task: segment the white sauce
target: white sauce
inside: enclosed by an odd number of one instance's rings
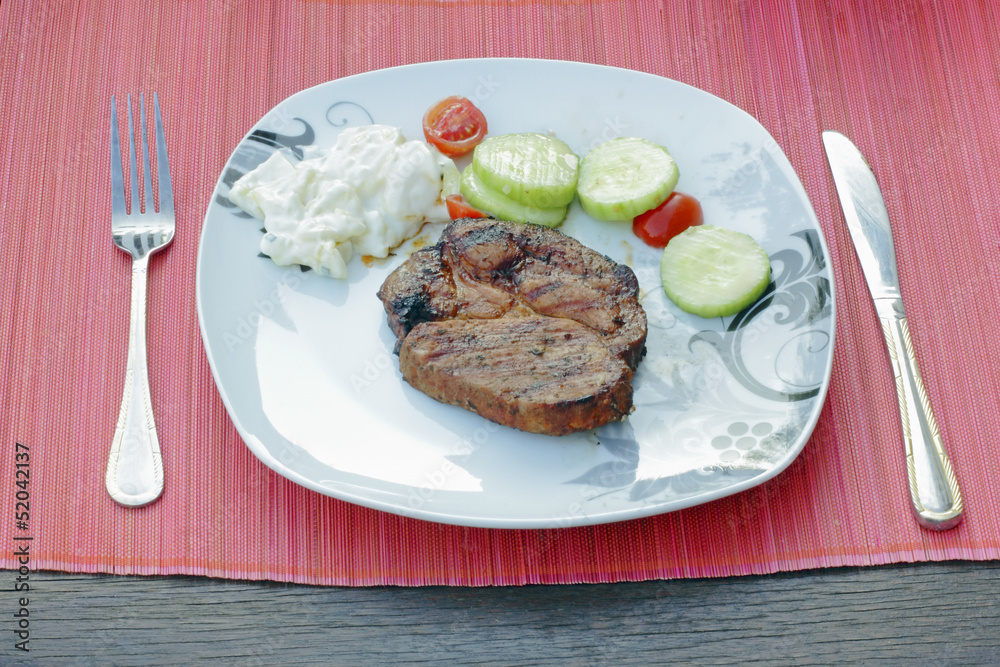
[[[459,173],[453,162],[423,141],[407,141],[399,128],[379,124],[345,129],[330,149],[293,164],[279,152],[237,181],[230,190],[229,199],[246,212],[263,220],[266,231],[260,249],[278,265],[300,264],[337,279],[347,278],[347,264],[356,252],[384,259],[390,250],[416,234],[425,222],[443,222],[449,219],[444,197],[459,193]]]

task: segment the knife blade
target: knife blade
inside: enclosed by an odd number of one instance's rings
[[[821,136],[847,225],[881,324],[894,375],[902,428],[912,509],[919,524],[931,530],[947,530],[962,522],[964,510],[959,484],[944,448],[915,358],[899,283],[893,239],[887,210],[874,173],[857,147],[843,134],[827,130]]]

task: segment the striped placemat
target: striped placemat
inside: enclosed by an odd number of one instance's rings
[[[134,574],[186,574],[344,585],[497,585],[707,577],[905,561],[1000,557],[1000,508],[992,484],[1000,475],[998,328],[1000,294],[996,164],[1000,161],[1000,89],[996,86],[997,12],[986,3],[856,3],[850,0],[762,2],[488,1],[330,2],[35,2],[7,0],[0,5],[0,142],[0,411],[0,533],[0,567]],[[263,113],[294,92],[323,81],[389,66],[444,58],[509,56],[575,60],[635,69],[683,81],[730,101],[758,118],[777,140],[802,178],[827,236],[839,300],[833,377],[825,409],[805,451],[781,476],[742,494],[671,514],[604,526],[528,531],[449,527],[357,507],[304,489],[268,470],[243,446],[217,394],[202,346],[195,309],[195,263],[202,217],[220,170],[236,144]],[[154,258],[149,287],[150,378],[169,484],[159,502],[136,511],[117,507],[104,492],[103,471],[118,408],[126,348],[129,259],[109,241],[108,113],[111,94],[156,90],[169,122],[178,223],[172,248]],[[823,129],[838,129],[856,141],[877,171],[894,222],[900,270],[918,360],[966,498],[967,520],[943,535],[922,531],[910,516],[893,386],[879,330],[835,196],[819,138]],[[27,543],[30,557],[15,555]]]

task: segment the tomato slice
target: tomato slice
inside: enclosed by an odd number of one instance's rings
[[[425,113],[423,119],[423,129],[426,140],[446,156],[453,157],[464,155],[473,149],[487,135],[487,122],[484,114],[469,99],[459,96],[449,96],[432,105]]]
[[[480,218],[489,217],[488,215],[468,204],[461,195],[450,195],[446,197],[446,204],[450,218],[456,220],[463,218]]]
[[[633,221],[633,232],[648,245],[658,248],[664,248],[673,237],[692,226],[702,225],[703,219],[703,212],[699,201],[694,197],[675,191],[660,205],[636,217]]]

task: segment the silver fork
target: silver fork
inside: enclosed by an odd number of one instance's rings
[[[138,507],[156,500],[163,491],[163,467],[150,397],[146,349],[146,315],[147,269],[150,256],[170,243],[174,235],[175,222],[170,174],[162,120],[157,96],[154,92],[157,171],[159,210],[155,211],[151,179],[152,168],[145,128],[145,112],[143,96],[139,97],[140,117],[138,132],[141,138],[143,190],[141,200],[138,183],[135,133],[133,129],[131,96],[128,97],[128,118],[131,212],[127,212],[116,104],[112,95],[111,122],[112,237],[115,245],[132,256],[131,302],[128,356],[123,395],[106,474],[106,487],[112,498],[122,505]]]

